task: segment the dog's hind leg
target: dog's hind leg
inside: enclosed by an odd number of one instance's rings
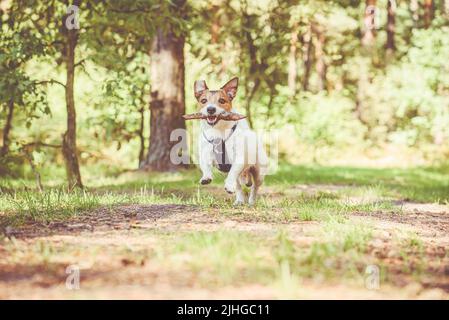
[[[259,168],[255,166],[251,166],[249,170],[250,174],[252,177],[253,183],[250,190],[250,196],[249,194],[248,204],[252,206],[256,203],[257,193],[260,186],[262,185],[263,181],[263,177],[264,176],[260,175]]]

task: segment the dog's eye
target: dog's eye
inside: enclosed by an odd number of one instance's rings
[[[224,104],[226,101],[225,100],[221,98],[220,100],[219,98],[219,103],[222,104]]]
[[[207,99],[202,99],[200,102],[203,104],[205,104],[207,101]]]

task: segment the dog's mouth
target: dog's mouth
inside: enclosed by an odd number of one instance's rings
[[[212,126],[216,124],[218,121],[219,120],[217,115],[210,115],[206,117],[206,120],[208,124]]]

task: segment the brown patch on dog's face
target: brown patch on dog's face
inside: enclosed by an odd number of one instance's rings
[[[221,89],[217,90],[209,90],[205,81],[201,80],[195,81],[194,90],[195,96],[199,104],[200,110],[206,106],[211,105],[224,110],[228,112],[232,110],[232,101],[236,95],[238,86],[238,78],[235,77],[226,83]]]
[[[218,115],[224,112],[230,112],[232,109],[232,101],[236,94],[237,90],[238,82],[238,78],[234,78],[227,82],[220,90],[209,90],[205,81],[201,80],[195,81],[194,88],[194,93],[199,105],[200,112],[204,115],[208,116],[207,122],[211,125],[216,124],[219,120],[217,116]]]
[[[200,109],[201,109],[209,105],[211,105],[229,112],[232,108],[232,103],[231,101],[224,90],[220,89],[221,90],[205,90],[198,98],[199,105]]]

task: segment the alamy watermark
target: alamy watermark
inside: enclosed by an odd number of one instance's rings
[[[70,290],[79,290],[80,288],[80,267],[77,265],[69,265],[66,269],[66,274],[68,274],[65,284],[67,289]]]
[[[370,290],[379,290],[380,288],[380,268],[376,265],[368,265],[365,270],[365,276],[366,274],[365,283],[365,287]]]
[[[69,5],[66,10],[67,16],[65,20],[65,26],[68,30],[79,29],[80,29],[79,16],[79,7],[75,5]]]

